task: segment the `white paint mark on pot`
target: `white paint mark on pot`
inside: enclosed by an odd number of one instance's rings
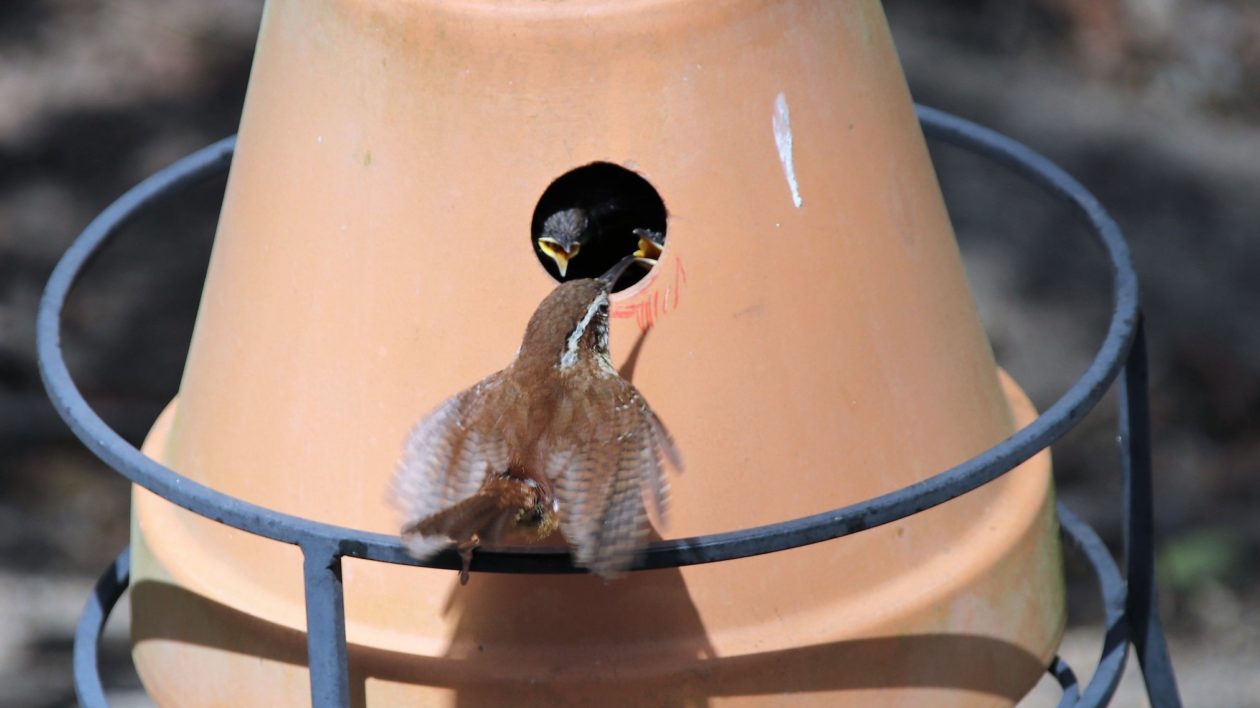
[[[775,100],[775,107],[772,120],[773,131],[776,145],[795,207],[800,208],[802,204],[802,199],[796,177],[793,162],[793,138],[791,130],[789,109],[784,93],[779,93]]]

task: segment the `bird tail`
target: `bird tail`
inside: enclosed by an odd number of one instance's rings
[[[464,562],[461,583],[467,582],[472,550],[482,542],[497,543],[503,536],[521,524],[523,516],[533,513],[540,506],[540,491],[537,485],[527,480],[503,475],[488,479],[479,491],[451,506],[405,525],[400,534],[410,554],[419,559],[427,558],[450,545],[456,545]],[[536,525],[535,534],[544,529],[548,531],[555,529],[554,519],[548,526],[545,514],[535,522],[532,517],[524,526]]]
[[[420,559],[427,558],[449,545],[464,545],[471,542],[493,525],[502,511],[501,503],[494,493],[482,490],[454,505],[408,524],[402,530],[402,537],[410,553]]]
[[[483,490],[447,508],[404,526],[401,534],[404,545],[413,557],[424,560],[454,543],[463,562],[459,577],[461,586],[468,582],[473,548],[478,546],[484,534],[495,534],[504,521],[504,511],[501,499],[493,491]]]

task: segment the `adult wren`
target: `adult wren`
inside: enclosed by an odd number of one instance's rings
[[[609,353],[609,293],[624,269],[640,259],[628,256],[600,277],[563,282],[544,299],[529,321],[517,357],[507,367],[445,401],[411,430],[395,478],[394,494],[406,517],[401,533],[408,552],[420,560],[454,544],[464,560],[460,583],[467,582],[472,550],[482,543],[494,544],[513,536],[543,538],[558,528],[572,551],[575,563],[608,578],[625,569],[642,546],[649,528],[649,513],[664,524],[669,492],[662,460],[681,472],[682,462],[668,431],[639,392],[613,368]]]

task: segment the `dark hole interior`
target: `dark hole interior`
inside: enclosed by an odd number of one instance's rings
[[[658,192],[642,177],[630,170],[608,162],[595,162],[569,171],[552,182],[543,193],[534,212],[531,225],[531,240],[535,254],[549,274],[558,281],[595,277],[605,272],[625,256],[634,253],[646,244],[640,242],[645,238],[658,248],[664,246],[667,216],[666,208]],[[618,282],[615,291],[623,290],[642,279],[649,269],[636,266],[629,268]],[[561,274],[560,261],[566,261],[567,269]]]

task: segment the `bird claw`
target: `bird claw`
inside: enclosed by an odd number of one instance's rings
[[[468,541],[459,545],[457,549],[462,561],[462,566],[459,576],[460,585],[463,586],[468,583],[470,575],[470,567],[473,551],[479,544],[479,540],[475,535]]]

